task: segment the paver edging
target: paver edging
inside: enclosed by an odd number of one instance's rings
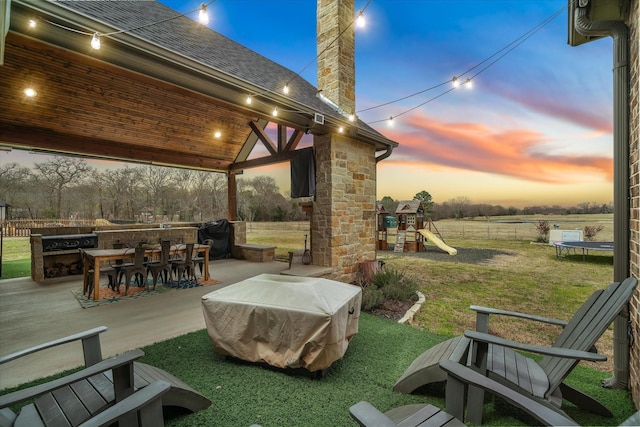
[[[406,323],[414,318],[415,314],[418,312],[422,305],[425,301],[425,297],[421,292],[417,291],[416,293],[418,296],[418,300],[404,315],[399,321],[398,319],[398,323]]]

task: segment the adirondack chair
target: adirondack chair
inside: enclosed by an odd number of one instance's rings
[[[547,323],[558,324],[558,320],[479,307],[471,307],[477,312],[476,331],[465,331],[464,336],[472,340],[473,365],[494,379],[560,412],[563,398],[583,409],[602,416],[612,417],[612,413],[603,405],[595,399],[564,383],[565,379],[580,360],[603,361],[607,358],[594,352],[595,344],[629,301],[638,281],[635,278],[630,277],[621,282],[613,283],[603,290],[596,291],[579,309],[564,327],[551,347],[532,346],[489,335],[489,315],[501,315],[521,317],[525,319]],[[475,423],[481,424],[483,398],[482,393],[471,388],[469,395],[469,419]],[[543,355],[539,363],[513,350],[526,351]]]
[[[2,416],[2,424],[12,426],[35,426],[44,425],[61,426],[66,424],[75,425],[91,418],[93,414],[105,408],[105,402],[98,404],[91,402],[92,407],[84,407],[81,401],[73,395],[74,389],[84,381],[89,381],[96,376],[112,371],[114,402],[121,402],[134,394],[133,384],[129,380],[132,374],[134,360],[145,354],[140,350],[133,350],[122,355],[99,362],[83,370],[57,380],[0,396],[0,405]],[[22,408],[19,414],[15,414],[7,407],[36,397],[35,402],[27,405]]]
[[[192,412],[205,409],[211,405],[211,401],[198,393],[185,383],[167,372],[155,367],[135,361],[144,354],[141,350],[134,350],[110,359],[102,360],[99,334],[105,332],[108,328],[101,326],[13,353],[0,358],[0,364],[4,364],[34,353],[78,341],[82,341],[85,369],[51,382],[0,396],[0,427],[17,425],[38,426],[77,425],[87,421],[91,425],[110,425],[105,419],[119,419],[124,417],[122,425],[131,425],[126,413],[133,417],[139,412],[141,417],[149,417],[149,426],[158,425],[154,407],[158,405],[158,400],[161,395],[161,406],[172,407],[181,407]],[[34,402],[23,407],[18,416],[8,407],[31,398],[37,398]],[[97,421],[91,420],[107,408],[118,407],[97,418]],[[168,391],[163,384],[155,384],[159,379],[168,384]],[[153,389],[142,394],[138,394],[153,384]],[[127,403],[123,403],[128,396],[134,397]]]
[[[612,284],[604,290],[596,291],[580,308],[568,322],[544,317],[474,306],[469,307],[477,312],[476,331],[466,331],[464,336],[453,338],[429,349],[417,358],[394,385],[394,390],[409,393],[426,384],[446,380],[446,374],[440,369],[439,361],[450,360],[464,364],[472,364],[492,378],[520,392],[561,413],[561,402],[565,399],[586,410],[599,415],[611,417],[611,412],[595,399],[567,385],[563,381],[580,360],[603,361],[606,357],[595,353],[595,343],[628,302],[637,284],[636,278],[628,278],[622,282]],[[562,330],[552,347],[528,346],[488,335],[490,315],[504,315],[561,326]],[[471,391],[469,397],[469,419],[476,424],[481,424],[482,393]],[[538,353],[545,356],[539,363],[518,353],[513,349]]]
[[[459,363],[450,360],[446,360],[439,363],[441,369],[447,374],[446,399],[446,410],[444,411],[432,405],[418,404],[402,406],[383,413],[367,402],[361,401],[350,408],[351,417],[362,426],[382,427],[407,426],[435,427],[444,426],[451,427],[464,425],[464,398],[466,388],[471,385],[501,397],[505,400],[529,414],[543,425],[556,426],[568,426],[577,425],[574,421],[528,397],[509,388]]]

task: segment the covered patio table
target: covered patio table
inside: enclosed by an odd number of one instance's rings
[[[207,330],[216,352],[250,362],[260,362],[279,368],[302,368],[312,372],[325,370],[335,361],[343,357],[350,341],[357,334],[362,292],[358,286],[321,278],[262,274],[212,292],[201,297]]]

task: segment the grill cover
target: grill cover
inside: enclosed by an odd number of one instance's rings
[[[312,372],[325,369],[345,354],[350,340],[357,334],[361,300],[361,287],[325,279],[263,274],[206,294],[202,298],[203,309],[206,326],[216,352],[252,362],[263,362],[279,368],[303,368]]]

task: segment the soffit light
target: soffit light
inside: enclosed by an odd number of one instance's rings
[[[24,89],[24,93],[28,98],[32,98],[37,96],[37,92],[34,88],[28,87]]]

